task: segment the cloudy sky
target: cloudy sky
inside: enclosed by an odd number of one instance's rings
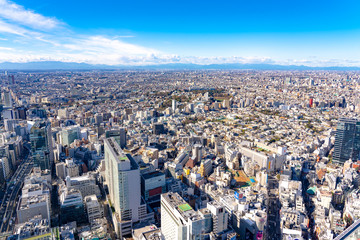
[[[58,61],[71,62],[83,62],[93,64],[124,65],[143,65],[165,63],[195,63],[200,64],[223,63],[257,63],[290,64],[314,66],[360,66],[360,2],[356,0],[299,1],[265,0],[260,1],[232,0],[215,1],[187,0],[178,1],[138,0],[125,1],[119,0],[88,1],[78,0],[22,0],[16,1],[0,0],[0,62]]]

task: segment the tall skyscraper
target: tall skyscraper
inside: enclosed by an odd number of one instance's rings
[[[0,137],[0,185],[2,185],[11,175],[11,171],[13,168],[12,161],[10,151],[9,146],[8,144],[4,144],[4,139],[1,139]]]
[[[195,158],[195,162],[197,162],[201,161],[202,157],[202,155],[203,149],[201,144],[195,144],[192,150],[192,157]]]
[[[54,161],[52,142],[51,126],[50,122],[44,121],[38,121],[30,128],[30,137],[32,157],[34,162],[35,166],[39,166],[42,170],[46,169],[50,170]]]
[[[105,153],[106,181],[108,186],[111,203],[115,211],[115,216],[114,223],[118,238],[131,233],[132,223],[140,220],[147,215],[146,204],[141,204],[140,172],[140,168],[133,158],[129,154],[125,154],[115,139],[116,138],[106,138],[104,146]]]
[[[120,146],[121,148],[125,148],[126,146],[126,129],[124,128],[117,128],[119,129],[115,129],[107,130],[105,133],[106,138],[114,137],[117,142]]]
[[[6,107],[11,108],[13,105],[12,99],[10,91],[3,91],[3,101],[4,107]]]
[[[353,161],[360,160],[360,121],[355,119],[351,119],[341,118],[338,123],[336,132],[333,159],[334,162],[343,163],[351,158]]]
[[[178,105],[176,100],[174,98],[172,101],[172,111],[174,114],[177,108],[177,104]]]

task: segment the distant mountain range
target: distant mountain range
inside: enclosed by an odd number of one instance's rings
[[[137,70],[135,69],[142,70],[326,70],[349,71],[359,71],[360,67],[340,67],[336,66],[330,67],[313,67],[301,65],[286,65],[264,64],[261,63],[257,64],[243,64],[239,63],[223,64],[212,64],[206,65],[177,63],[153,65],[139,66],[133,66],[119,65],[115,66],[95,64],[95,65],[84,63],[49,61],[40,61],[38,62],[16,63],[4,62],[0,64],[0,70],[25,70],[32,71],[41,70],[45,71],[54,70]]]

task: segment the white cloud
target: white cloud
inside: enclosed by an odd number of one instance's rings
[[[0,50],[10,51],[14,51],[16,49],[5,47],[0,47]]]
[[[160,52],[158,51],[133,44],[127,43],[120,40],[107,38],[102,36],[91,36],[87,37],[82,37],[73,39],[71,44],[64,44],[64,47],[70,50],[80,52],[87,52],[107,54],[124,55],[135,55],[154,54]]]
[[[25,33],[28,31],[22,28],[5,22],[0,20],[0,33],[8,33],[23,36],[25,36]]]
[[[60,25],[60,22],[54,18],[49,18],[34,12],[30,10],[26,10],[24,7],[7,0],[0,0],[0,17],[8,21],[17,23],[21,25],[29,27],[35,29],[43,30],[52,29]]]

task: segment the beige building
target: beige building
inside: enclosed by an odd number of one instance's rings
[[[95,219],[102,218],[104,215],[103,209],[98,200],[96,196],[97,195],[90,195],[84,198],[87,214],[87,216],[90,223]]]

